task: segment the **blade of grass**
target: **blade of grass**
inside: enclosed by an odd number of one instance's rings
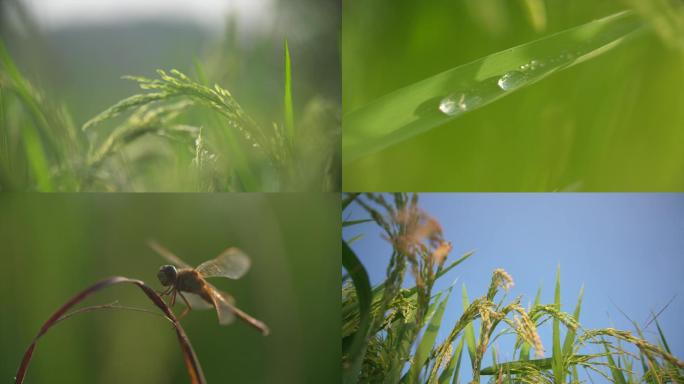
[[[626,384],[626,380],[622,371],[615,362],[612,356],[611,352],[608,348],[604,339],[604,343],[603,345],[606,352],[606,356],[608,361],[608,365],[611,372],[612,377],[615,384]]]
[[[342,226],[343,227],[347,227],[365,223],[374,221],[371,219],[361,219],[359,220],[355,220],[343,221]]]
[[[575,339],[576,333],[573,329],[569,328],[564,341],[563,346],[563,356],[567,356],[571,355]],[[573,316],[576,321],[579,322],[580,311],[582,303],[583,294],[584,292],[584,287],[582,286],[578,297],[578,301],[575,308]]]
[[[642,26],[642,21],[629,12],[621,12],[528,43],[495,53],[436,75],[395,91],[345,115],[343,119],[343,161],[348,162],[373,153],[441,125],[464,113],[480,108],[523,87],[534,83],[560,70],[568,68],[601,54],[618,45]],[[499,79],[506,73],[512,73],[516,79],[515,84],[503,90],[498,84]],[[440,112],[440,102],[450,95],[454,97],[449,114]]]
[[[284,107],[284,119],[285,128],[291,143],[294,141],[295,134],[294,129],[294,120],[293,103],[292,90],[291,67],[291,58],[287,39],[284,43],[284,67],[285,76],[284,99],[283,103]]]
[[[471,363],[471,365],[475,363],[476,359],[476,346],[474,326],[470,321],[466,326],[464,330],[464,336],[468,350],[469,355]],[[470,304],[468,298],[468,296],[465,284],[462,284],[462,303],[464,312],[468,308]]]
[[[445,309],[452,290],[451,287],[447,292],[446,297],[441,301],[434,314],[430,320],[415,353],[413,363],[410,368],[409,373],[409,383],[417,383],[419,379],[419,374],[428,359],[430,352],[434,347],[438,332],[440,328]]]
[[[24,147],[38,190],[44,192],[48,192],[53,190],[48,163],[45,153],[43,145],[40,139],[39,135],[34,126],[30,124],[27,124],[23,127],[22,132]]]
[[[24,147],[38,190],[46,192],[52,191],[53,189],[49,173],[49,168],[44,147],[39,132],[39,127],[43,127],[43,129],[48,135],[50,132],[49,125],[45,116],[33,93],[30,85],[26,79],[24,78],[5,47],[2,41],[0,41],[0,67],[7,75],[11,81],[14,90],[19,98],[30,113],[35,125],[26,123],[21,130]]]
[[[560,340],[560,321],[555,315],[553,320],[552,349],[552,367],[554,378],[554,383],[561,384],[565,383],[565,370],[563,364],[563,357]],[[554,296],[554,305],[559,312],[561,309],[560,277],[560,266],[557,267],[556,282]]]
[[[539,370],[550,370],[553,366],[553,358],[545,358],[541,359],[537,359],[521,361],[506,362],[484,368],[480,372],[481,375],[496,375],[501,370],[512,373],[521,373],[525,371],[525,367],[533,366]],[[578,355],[574,356],[574,361],[580,361],[587,360],[593,357],[592,355]]]
[[[464,342],[464,338],[461,337],[456,349],[447,367],[440,375],[438,381],[439,384],[444,384],[448,382],[453,378],[453,383],[456,384],[458,380],[457,378],[460,369],[460,365],[462,354]]]
[[[359,374],[365,352],[370,324],[371,294],[371,288],[367,272],[356,255],[346,242],[342,242],[342,256],[343,266],[352,278],[353,283],[355,287],[359,305],[359,327],[348,348],[343,354],[347,356],[344,366],[343,383],[355,383]]]
[[[661,340],[664,348],[668,353],[672,354],[663,332],[655,315],[652,316],[654,316],[654,320]]]

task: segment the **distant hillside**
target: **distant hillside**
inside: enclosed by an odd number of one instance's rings
[[[120,79],[123,74],[154,75],[154,69],[174,67],[183,70],[189,70],[192,66],[192,60],[201,54],[203,47],[210,41],[206,32],[195,26],[163,23],[146,23],[112,26],[76,27],[57,31],[47,36],[47,40],[53,65],[50,78],[54,79],[56,88],[64,92],[63,96],[70,106],[78,106],[79,111],[72,111],[77,119],[81,121],[121,98],[127,96],[136,88],[132,85]],[[92,90],[84,95],[86,89]]]
[[[70,108],[78,124],[123,97],[130,95],[136,89],[133,84],[121,80],[121,76],[127,74],[153,76],[156,68],[176,68],[187,71],[191,71],[193,59],[200,56],[212,39],[208,32],[194,25],[165,22],[141,22],[121,25],[106,25],[76,26],[45,33],[33,38],[5,36],[10,49],[24,72],[34,79],[39,78],[39,85],[48,89],[51,95],[62,99]]]

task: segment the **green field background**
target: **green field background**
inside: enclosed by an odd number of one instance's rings
[[[334,194],[199,194],[188,195],[160,194],[75,195],[1,194],[0,202],[0,382],[11,382],[23,353],[45,320],[70,297],[98,280],[115,275],[141,279],[155,288],[160,288],[155,276],[158,267],[165,262],[145,245],[146,238],[154,238],[193,265],[214,257],[228,246],[238,246],[252,258],[252,269],[241,280],[211,279],[216,286],[232,294],[240,308],[269,324],[272,334],[266,337],[239,321],[226,327],[219,326],[215,312],[194,310],[182,322],[202,364],[208,383],[319,383],[340,381],[339,314],[340,259],[339,250],[339,196]],[[146,313],[117,310],[79,314],[55,326],[39,343],[29,370],[26,383],[188,383],[188,378],[173,328],[162,318]],[[127,285],[117,285],[100,292],[88,299],[85,305],[107,304],[118,299],[119,304],[157,310],[138,288]],[[183,308],[177,304],[175,310],[178,314]]]
[[[343,190],[353,191],[684,191],[684,69],[682,34],[684,24],[681,3],[668,0],[641,1],[595,0],[568,1],[552,0],[440,0],[424,2],[375,1],[343,1],[343,111],[345,115],[383,95],[446,70],[508,48],[521,44],[628,9],[634,9],[646,24],[657,26],[596,58],[568,69],[423,134],[361,159],[345,164],[343,175]],[[532,3],[542,5],[545,27],[536,29],[527,7]]]

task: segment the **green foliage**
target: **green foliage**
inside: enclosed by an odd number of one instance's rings
[[[684,186],[682,153],[684,149],[684,112],[682,108],[684,8],[677,0],[586,0],[564,1],[532,0],[464,0],[421,2],[372,1],[343,1],[343,33],[344,191],[544,191],[681,191]],[[534,60],[545,65],[534,71],[542,76],[523,76],[506,92],[496,85],[506,72],[525,72],[523,68]],[[599,48],[590,57],[558,63],[558,55]],[[452,116],[441,113],[438,106],[444,98],[451,98]]]
[[[5,159],[2,165],[0,188],[14,190],[98,190],[115,191],[160,190],[229,191],[328,191],[339,189],[338,149],[339,131],[333,107],[323,99],[314,98],[305,106],[295,130],[290,51],[285,43],[284,123],[262,124],[250,116],[230,92],[217,84],[206,86],[206,74],[197,60],[196,69],[202,81],[198,82],[178,70],[158,70],[158,78],[126,76],[125,78],[136,82],[143,92],[125,98],[88,120],[80,131],[75,129],[65,108],[54,106],[24,78],[4,48],[0,45],[0,77],[2,110],[0,134],[5,145],[0,148]],[[8,144],[17,142],[23,145],[17,148]]]
[[[563,312],[560,299],[560,267],[558,267],[553,304],[540,304],[541,287],[532,306],[526,310],[520,306],[520,297],[507,301],[501,293],[513,285],[513,278],[502,269],[494,270],[487,293],[470,301],[464,284],[462,291],[463,312],[455,324],[445,324],[443,314],[450,297],[451,287],[444,294],[431,292],[435,281],[472,254],[468,253],[444,268],[446,255],[440,251],[451,249],[440,245],[449,244],[442,236],[441,226],[419,208],[417,195],[394,194],[392,202],[380,194],[345,195],[343,205],[346,210],[354,202],[367,213],[372,221],[380,227],[393,249],[385,281],[372,289],[368,286],[365,270],[348,244],[343,242],[344,267],[353,278],[354,285],[344,284],[342,291],[342,366],[345,383],[457,383],[462,379],[472,383],[484,382],[482,375],[497,383],[580,383],[578,367],[585,368],[590,375],[597,375],[608,380],[633,384],[644,382],[681,382],[684,363],[669,352],[665,338],[660,331],[662,347],[646,341],[638,326],[639,338],[629,332],[608,328],[589,330],[582,328],[579,321],[584,292],[581,288],[573,314]],[[518,361],[498,362],[493,341],[505,334],[516,335],[515,350],[506,355],[519,356]],[[544,357],[544,346],[537,330],[545,324],[552,324],[552,357]],[[460,367],[464,344],[468,349],[471,365],[470,372],[463,372]],[[401,288],[406,270],[411,272],[416,283],[411,288]],[[641,375],[631,369],[634,359],[642,359],[644,366]],[[589,343],[603,345],[605,353],[589,353]],[[489,351],[493,356],[493,365],[482,368],[482,360]],[[452,328],[444,340],[438,339],[438,330],[447,326]],[[350,348],[353,340],[367,340],[364,348]],[[639,349],[639,357],[624,348],[622,342]],[[529,353],[533,348],[537,358],[529,359]],[[565,327],[565,338],[561,344],[561,329]],[[358,223],[368,220],[353,220],[345,223]],[[479,334],[475,335],[475,328],[479,323]]]
[[[345,163],[370,154],[444,124],[458,116],[473,111],[538,81],[560,70],[569,68],[599,55],[618,45],[643,25],[641,21],[628,12],[623,12],[534,41],[501,51],[457,67],[395,91],[345,115],[344,122],[343,152]],[[450,98],[450,103],[445,109],[443,103]],[[503,83],[507,76],[512,80]]]

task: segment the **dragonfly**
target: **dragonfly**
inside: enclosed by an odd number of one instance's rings
[[[157,253],[171,263],[160,267],[157,273],[157,278],[165,288],[159,295],[163,297],[169,295],[168,306],[173,307],[178,295],[187,306],[178,318],[182,318],[193,309],[215,309],[220,325],[230,325],[236,317],[258,330],[264,335],[268,335],[270,332],[268,327],[261,321],[249,315],[235,306],[235,300],[228,294],[219,290],[207,281],[206,278],[221,277],[235,280],[242,277],[250,269],[251,263],[250,258],[236,247],[230,247],[213,259],[204,262],[194,268],[163,246],[153,240],[149,240],[148,245]]]

